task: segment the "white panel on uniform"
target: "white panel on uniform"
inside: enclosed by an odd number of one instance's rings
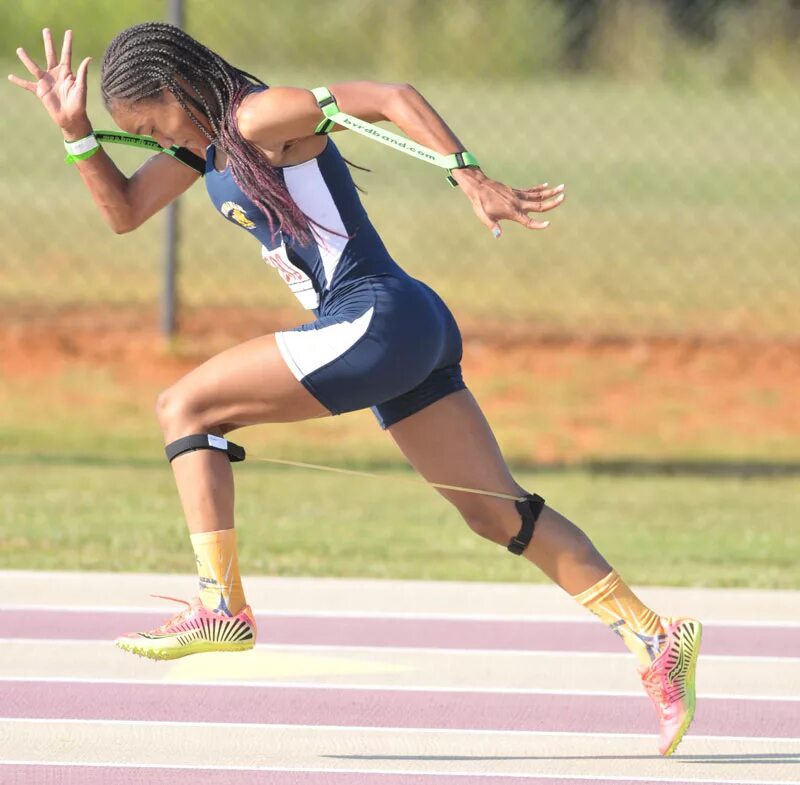
[[[284,178],[290,194],[303,213],[317,223],[311,228],[320,253],[326,277],[325,288],[329,289],[341,256],[348,241],[347,232],[338,209],[319,168],[318,160],[312,159],[301,164],[284,168]]]
[[[370,307],[365,313],[350,322],[340,322],[318,329],[279,332],[275,334],[276,342],[280,352],[292,373],[299,380],[334,360],[346,352],[366,333],[374,313],[374,307]]]

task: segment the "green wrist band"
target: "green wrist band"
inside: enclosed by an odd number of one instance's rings
[[[331,92],[326,87],[319,87],[311,90],[325,117],[315,128],[315,135],[327,134],[334,125],[340,125],[407,154],[448,170],[447,180],[452,186],[457,187],[457,183],[450,173],[455,169],[479,165],[476,156],[466,151],[462,151],[447,155],[442,154],[399,135],[340,111]]]
[[[454,187],[458,187],[458,183],[452,176],[452,170],[471,167],[480,167],[476,157],[467,151],[453,153],[450,157],[453,161],[453,165],[448,168],[447,181]]]
[[[95,154],[101,149],[99,145],[87,152],[75,155],[76,154],[69,154],[64,158],[65,163],[76,163],[74,162],[85,160],[91,157]]]
[[[64,145],[67,152],[65,163],[74,163],[78,161],[87,159],[99,151],[100,146],[93,132],[89,135],[73,142],[64,141]]]

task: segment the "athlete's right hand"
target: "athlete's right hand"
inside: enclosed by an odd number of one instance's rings
[[[13,75],[7,76],[11,82],[36,95],[42,103],[53,121],[63,130],[66,136],[84,136],[92,131],[86,114],[87,70],[91,58],[85,58],[80,64],[75,74],[72,73],[71,61],[72,53],[72,30],[66,30],[64,37],[60,61],[56,61],[51,31],[46,27],[43,31],[44,50],[46,61],[46,70],[41,69],[20,46],[15,52],[36,81],[30,82]]]

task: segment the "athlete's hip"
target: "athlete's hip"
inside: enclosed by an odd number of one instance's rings
[[[381,403],[414,388],[436,370],[458,366],[462,353],[461,336],[454,318],[442,300],[430,287],[410,277],[381,277],[365,279],[332,307],[321,309],[317,320],[276,336],[279,348],[293,373],[332,411],[343,411]]]
[[[389,328],[396,326],[405,330],[412,329],[409,321],[417,322],[420,333],[437,322],[455,320],[445,302],[431,287],[401,270],[397,273],[364,276],[338,284],[334,289],[324,294],[316,313],[319,318],[336,317],[343,319],[350,319],[361,315],[369,308],[374,306]]]

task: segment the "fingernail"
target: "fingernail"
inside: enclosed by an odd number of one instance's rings
[[[497,227],[496,227],[492,229],[492,233],[495,238],[495,239],[499,238],[501,234],[501,230]]]
[[[549,226],[550,225],[550,221],[545,221],[543,224],[543,228],[545,228]]]

